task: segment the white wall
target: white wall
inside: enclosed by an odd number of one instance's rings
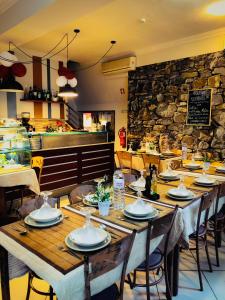
[[[19,100],[24,97],[22,93],[17,93],[16,96],[17,112],[17,116],[20,117],[21,112],[30,112],[32,118],[34,118],[34,106],[33,102],[28,102],[23,102]],[[23,77],[16,77],[17,81],[22,84],[23,88],[27,87],[29,89],[30,85],[33,89],[33,64],[32,63],[28,64],[25,64],[27,71],[26,75]],[[0,118],[5,118],[8,116],[7,107],[7,97],[5,92],[0,92]],[[51,89],[58,90],[56,83],[56,79],[58,76],[58,71],[50,68]],[[47,66],[42,64],[42,88],[47,90]],[[51,104],[52,108],[52,118],[60,118],[60,109],[59,104]],[[43,102],[43,118],[48,118],[48,104]],[[60,58],[56,59],[50,61],[50,66],[58,70],[58,60],[61,60]],[[39,56],[39,57],[43,55],[43,53],[39,53],[31,50],[24,50],[28,53],[33,56]],[[31,60],[25,57],[20,57],[19,53],[15,53],[19,60],[24,61]]]
[[[80,72],[78,75],[79,97],[76,101],[77,110],[115,110],[116,120],[115,118],[116,132],[116,150],[122,149],[119,145],[119,141],[117,133],[120,127],[127,127],[127,110],[128,88],[128,78],[126,73],[117,75],[105,76],[101,72],[99,63],[97,66],[88,70]],[[156,47],[153,46],[149,48],[136,51],[137,61],[137,66],[141,66],[159,62],[193,56],[218,51],[224,49],[225,43],[225,28],[175,41],[159,45]],[[120,89],[124,88],[126,94],[120,95]]]

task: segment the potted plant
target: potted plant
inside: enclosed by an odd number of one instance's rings
[[[109,213],[109,208],[111,203],[110,196],[110,191],[109,189],[104,187],[101,183],[98,183],[96,190],[96,192],[93,198],[98,202],[99,214],[103,216],[107,216]]]

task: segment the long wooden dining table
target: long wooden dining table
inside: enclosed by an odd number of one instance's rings
[[[12,274],[8,274],[8,252],[19,259],[39,276],[44,279],[52,285],[56,293],[59,300],[73,299],[74,295],[79,299],[83,299],[84,284],[83,267],[83,254],[78,252],[78,256],[73,256],[69,253],[60,250],[64,244],[65,236],[71,231],[76,228],[81,227],[84,222],[84,217],[82,211],[83,203],[82,201],[71,206],[68,206],[62,209],[63,213],[67,217],[59,225],[49,228],[28,230],[28,235],[22,236],[14,228],[23,228],[23,223],[19,222],[8,225],[0,228],[1,262],[1,267],[3,276],[1,277],[2,291],[2,300],[10,300],[9,285],[9,278],[13,278]],[[144,199],[159,210],[160,215],[168,213],[178,204],[179,208],[175,224],[172,233],[171,245],[170,264],[173,268],[170,269],[170,278],[173,295],[177,295],[179,278],[178,274],[179,266],[179,246],[177,242],[180,237],[187,245],[189,241],[189,235],[195,231],[196,227],[197,214],[201,196],[206,192],[210,192],[213,187],[201,187],[194,184],[194,177],[192,172],[186,172],[185,181],[185,185],[195,193],[195,197],[191,200],[185,201],[181,201],[170,199],[167,195],[168,190],[179,184],[179,181],[167,182],[159,178],[158,189],[161,198],[156,202],[148,199]],[[109,216],[105,217],[99,216],[98,211],[92,215],[92,220],[97,227],[100,224],[104,224],[112,237],[112,243],[117,243],[136,228],[137,232],[128,265],[127,272],[131,272],[135,268],[145,259],[145,247],[147,222],[142,222],[126,219],[121,212],[110,210]],[[92,287],[92,293],[96,294],[119,279],[119,273],[116,271],[105,274],[94,280]],[[136,200],[136,196],[131,189],[129,194],[126,194],[126,203],[130,203]],[[160,244],[162,237],[151,242],[151,252]],[[224,203],[224,199],[221,199],[220,208]],[[210,215],[214,213],[212,208]]]
[[[61,209],[65,217],[61,223],[56,226],[41,229],[33,228],[27,228],[27,234],[21,236],[20,231],[24,230],[24,223],[21,221],[4,226],[0,228],[1,277],[2,295],[2,300],[10,300],[9,279],[13,277],[14,270],[8,258],[9,253],[21,261],[38,275],[49,283],[53,288],[59,300],[84,299],[84,276],[83,263],[84,253],[78,252],[71,254],[71,252],[64,251],[65,246],[64,241],[65,237],[73,230],[83,226],[85,218],[79,204],[74,207],[68,206]],[[100,217],[98,212],[91,217],[93,224],[97,226],[104,224],[112,239],[109,248],[113,244],[119,242],[129,234],[131,234],[134,228],[137,232],[126,272],[130,272],[145,260],[145,247],[147,232],[147,222],[137,222],[132,220],[119,218],[120,212],[112,210],[108,218]],[[92,294],[96,294],[120,279],[120,273],[118,269],[108,272],[92,281]],[[183,229],[180,214],[177,214],[176,222],[176,233],[172,248],[177,241]],[[159,210],[159,217],[171,212],[172,208],[162,204],[152,203],[153,206]],[[163,237],[161,236],[151,240],[151,253],[158,246]],[[126,203],[131,203],[134,199],[127,194]],[[174,265],[170,262],[170,266]]]

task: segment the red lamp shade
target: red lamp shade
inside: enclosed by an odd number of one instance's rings
[[[26,73],[27,71],[25,66],[21,63],[14,63],[11,68],[12,68],[12,72],[14,76],[21,77],[23,77]]]
[[[62,68],[61,66],[58,70],[58,75],[61,76],[66,76],[67,68],[62,66]]]
[[[67,70],[67,71],[65,75],[65,77],[69,80],[73,79],[74,77],[74,72],[68,69]]]

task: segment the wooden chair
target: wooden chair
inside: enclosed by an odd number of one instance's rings
[[[40,183],[40,180],[41,176],[44,163],[44,158],[40,156],[34,156],[36,157],[32,157],[31,164],[32,169],[34,169],[36,173],[39,183]]]
[[[128,276],[130,283],[130,287],[133,288],[137,286],[142,287],[146,287],[147,297],[148,300],[150,299],[150,286],[157,285],[162,279],[165,273],[165,278],[167,295],[167,299],[171,299],[171,293],[169,285],[169,277],[167,269],[168,244],[171,232],[174,222],[178,208],[177,205],[174,210],[166,215],[156,219],[157,220],[152,220],[148,222],[147,236],[146,241],[145,257],[145,261],[138,266],[134,271],[133,278],[133,282]],[[149,256],[151,240],[157,237],[162,236],[160,235],[164,235],[164,248],[162,252],[158,247],[153,253],[152,252]],[[162,273],[161,278],[150,283],[149,278],[150,280],[149,272],[156,270],[158,274],[161,269]],[[136,283],[137,275],[138,272],[145,272],[146,276],[146,280],[145,284]],[[161,267],[164,265],[164,268]]]
[[[85,300],[114,300],[118,299],[123,300],[123,294],[126,271],[127,265],[132,248],[136,232],[134,229],[133,233],[118,243],[106,248],[102,251],[90,256],[85,256],[84,261],[85,288]],[[92,280],[116,268],[122,264],[122,267],[120,279],[120,285],[119,290],[116,284],[114,284],[108,288],[93,296],[91,296],[91,280]]]
[[[225,197],[225,182],[223,182],[219,185],[218,189],[217,200],[216,198],[215,213],[213,217],[212,217],[210,221],[210,225],[212,226],[214,234],[214,241],[216,256],[216,263],[218,267],[220,266],[219,257],[219,252],[218,248],[221,247],[221,243],[222,237],[221,237],[223,230],[224,232],[225,224],[225,212],[223,207],[219,212],[218,209],[219,201],[221,197]]]
[[[155,165],[157,168],[157,170],[159,170],[160,164],[160,156],[156,155],[148,154],[144,154],[143,152],[142,157],[145,168],[146,169],[148,169],[150,165],[151,163],[151,165]]]
[[[19,217],[23,219],[28,215],[34,210],[40,208],[43,203],[43,198],[41,197],[37,197],[33,199],[30,199],[23,204],[18,210]],[[49,286],[49,292],[46,292],[38,290],[33,284],[33,280],[36,278],[41,280],[41,279],[37,274],[30,270],[28,274],[28,285],[27,289],[26,300],[29,300],[31,290],[40,295],[45,296],[49,296],[51,300],[53,300],[53,298],[55,294],[51,286]],[[58,199],[59,198],[52,198],[48,200],[48,203],[54,208],[56,203],[57,204],[57,208],[60,208],[60,203]]]
[[[116,151],[116,152],[119,162],[120,169],[121,169],[123,173],[131,173],[132,169],[132,153],[130,153],[126,151]]]
[[[178,169],[182,167],[182,161],[180,158],[179,160],[177,159],[175,160],[171,160],[170,162],[170,166],[172,170],[174,170]]]
[[[190,248],[190,250],[194,250],[196,251],[196,255],[198,274],[199,278],[200,290],[203,291],[203,286],[201,270],[200,259],[200,249],[199,245],[200,239],[203,241],[205,249],[207,260],[209,267],[210,272],[212,272],[212,268],[209,254],[208,249],[207,230],[209,211],[211,206],[217,195],[217,190],[213,189],[211,192],[203,194],[201,198],[201,200],[200,205],[198,211],[197,220],[196,231],[190,235],[190,239],[194,241],[195,243],[195,248]],[[202,216],[204,217],[204,221],[202,222],[201,223]]]
[[[69,201],[71,205],[81,201],[83,196],[84,196],[90,193],[95,193],[96,189],[96,186],[92,185],[82,184],[80,184],[72,190],[69,196]]]

